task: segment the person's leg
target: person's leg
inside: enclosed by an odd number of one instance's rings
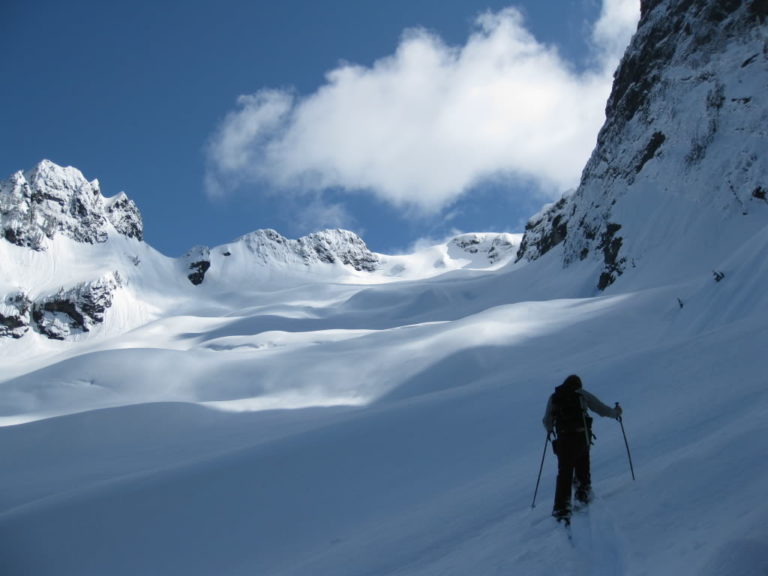
[[[568,517],[570,515],[571,505],[572,484],[574,475],[574,446],[572,440],[565,436],[561,436],[558,440],[558,448],[557,452],[558,460],[558,472],[556,484],[555,499],[553,511],[553,515],[558,518]]]
[[[576,451],[574,464],[576,491],[576,499],[583,503],[588,503],[591,498],[591,482],[590,459],[590,453],[589,446],[586,442],[586,440],[582,438]]]

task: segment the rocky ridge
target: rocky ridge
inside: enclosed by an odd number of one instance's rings
[[[613,88],[606,109],[606,121],[600,132],[596,148],[584,170],[579,188],[530,220],[517,255],[518,260],[535,260],[562,244],[564,266],[590,259],[601,264],[595,287],[603,291],[642,258],[648,246],[639,241],[636,229],[631,247],[625,228],[636,217],[632,212],[641,197],[646,204],[684,203],[693,215],[717,210],[728,218],[765,209],[766,165],[764,150],[768,147],[767,118],[764,87],[768,81],[768,2],[731,0],[644,0],[638,29],[615,75]],[[649,218],[648,229],[654,228]]]
[[[504,233],[471,233],[458,235],[449,241],[449,249],[455,248],[469,256],[474,257],[480,255],[486,259],[488,264],[493,265],[508,259],[513,251],[517,248],[519,243],[515,239],[515,235]]]
[[[0,184],[0,225],[2,240],[23,249],[45,254],[51,250],[59,236],[75,243],[73,249],[79,254],[78,244],[91,245],[106,243],[110,238],[122,239],[119,246],[128,241],[130,254],[143,245],[143,227],[141,215],[135,203],[122,192],[111,198],[102,197],[98,180],[88,181],[79,170],[44,160],[29,171],[16,173]],[[57,290],[41,293],[38,286],[24,285],[24,279],[15,277],[24,274],[20,266],[6,268],[6,278],[0,277],[6,293],[0,295],[0,337],[19,339],[31,330],[51,339],[61,340],[90,331],[104,320],[106,311],[111,307],[119,289],[126,285],[119,269],[110,269],[87,281],[67,282],[67,270],[57,268],[52,257],[43,261],[50,276],[63,278]],[[340,266],[359,272],[373,272],[379,268],[379,257],[368,249],[363,240],[352,232],[337,229],[317,232],[296,240],[287,239],[273,230],[257,230],[227,245],[213,248],[198,245],[179,259],[188,281],[195,286],[203,284],[211,270],[213,257],[228,260],[234,250],[238,255],[231,264],[244,269],[277,269],[309,272],[319,266]],[[130,258],[129,275],[142,274],[143,261],[137,255]],[[8,257],[13,258],[20,252],[10,252]],[[116,244],[111,250],[124,251]],[[105,263],[107,270],[115,264]]]
[[[8,181],[0,182],[0,229],[5,240],[19,246],[41,251],[46,249],[46,242],[59,233],[78,242],[93,244],[105,242],[113,231],[127,237],[143,241],[143,227],[141,215],[135,203],[122,193],[110,198],[102,197],[98,180],[87,181],[80,171],[71,167],[62,167],[44,159],[30,171],[14,173]]]
[[[23,337],[31,328],[50,339],[63,340],[67,337],[88,332],[95,326],[103,322],[105,312],[112,304],[115,291],[122,286],[122,280],[118,272],[90,282],[83,283],[66,290],[62,288],[57,293],[32,301],[23,291],[6,295],[0,305],[0,337],[9,337],[17,339]]]
[[[350,267],[357,271],[376,271],[379,261],[378,257],[369,250],[363,240],[355,233],[340,229],[320,231],[295,240],[289,240],[272,229],[254,231],[240,239],[256,259],[266,264],[275,262],[296,263],[306,266],[317,264],[342,264]]]
[[[341,265],[359,272],[374,272],[379,268],[380,260],[378,256],[369,250],[364,241],[356,234],[350,231],[338,229],[320,231],[297,239],[288,239],[272,229],[262,229],[247,234],[230,244],[214,248],[203,246],[194,247],[182,257],[189,281],[195,285],[202,284],[213,265],[214,260],[219,258],[228,259],[236,253],[250,264],[266,268],[288,268],[307,271],[317,265]]]

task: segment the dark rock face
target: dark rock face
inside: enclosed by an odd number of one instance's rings
[[[317,261],[330,264],[338,262],[351,267],[358,271],[364,271],[373,272],[378,268],[379,260],[377,256],[370,252],[362,239],[351,231],[336,229],[311,234],[296,241],[298,245],[298,252],[307,264]]]
[[[763,133],[755,128],[766,123],[764,108],[754,105],[766,83],[754,79],[768,77],[768,44],[764,43],[768,0],[744,2],[739,0],[642,0],[639,27],[615,74],[613,87],[606,108],[606,120],[577,190],[529,221],[517,258],[534,260],[563,244],[563,266],[591,258],[602,264],[595,286],[602,291],[623,275],[629,263],[634,262],[643,245],[626,241],[633,208],[643,201],[665,203],[659,190],[690,204],[690,211],[700,210],[700,203],[727,205],[737,203],[744,214],[766,188],[760,156],[768,143]],[[644,199],[652,192],[654,200]]]
[[[454,237],[449,243],[449,248],[455,247],[468,255],[484,255],[487,259],[488,264],[492,265],[506,258],[512,257],[512,252],[516,250],[517,244],[513,242],[510,235],[503,233],[496,234],[490,233],[469,233]]]
[[[144,239],[143,232],[143,221],[139,210],[136,204],[123,193],[121,193],[116,196],[108,200],[106,204],[106,216],[117,232],[125,236],[141,241]]]
[[[358,271],[373,271],[378,268],[379,258],[368,249],[364,241],[353,232],[339,229],[320,231],[295,240],[287,239],[274,230],[266,229],[253,232],[241,238],[248,251],[255,256],[257,260],[265,264],[278,263],[294,263],[308,266],[319,263],[328,264],[342,264],[353,268]]]
[[[637,175],[640,173],[647,162],[654,158],[666,139],[666,136],[663,132],[657,131],[651,137],[647,145],[643,151],[642,155],[638,162],[635,170]]]
[[[206,273],[211,266],[210,253],[210,248],[203,246],[198,246],[188,251],[183,258],[186,263],[187,277],[193,285],[199,285],[204,281]]]
[[[208,261],[199,261],[190,263],[189,268],[192,271],[188,275],[189,279],[193,285],[198,285],[202,283],[205,277],[205,274],[210,267],[211,263]]]
[[[51,339],[62,340],[74,334],[89,332],[92,327],[103,322],[106,310],[112,305],[114,291],[123,284],[118,273],[109,277],[82,284],[66,291],[62,289],[55,295],[43,298],[33,303],[31,309],[31,316],[34,327],[37,331]]]
[[[568,202],[567,197],[562,199],[533,218],[526,225],[525,233],[518,250],[517,259],[526,258],[532,260],[541,256],[565,240],[568,230],[568,216],[565,212]]]
[[[123,284],[118,272],[98,280],[81,284],[67,290],[62,289],[55,294],[32,301],[24,293],[17,293],[6,296],[0,306],[0,337],[7,337],[17,339],[23,337],[31,328],[50,339],[62,340],[75,334],[89,332],[94,326],[103,322],[107,310],[112,305],[114,291]]]
[[[30,318],[30,313],[32,302],[22,293],[15,293],[6,296],[0,307],[0,337],[10,337],[16,339],[20,338],[29,330]]]
[[[98,181],[88,182],[78,170],[70,167],[64,168],[48,161],[43,161],[27,173],[17,172],[8,181],[0,182],[0,229],[4,239],[16,245],[40,251],[45,249],[45,239],[51,239],[59,233],[78,242],[91,244],[105,242],[110,234],[110,223],[118,233],[139,240],[143,239],[143,228],[141,216],[134,202],[122,193],[108,200],[101,195]]]
[[[604,267],[598,283],[598,289],[603,290],[613,283],[616,279],[624,270],[626,263],[626,259],[619,256],[623,240],[617,233],[621,229],[621,225],[613,223],[608,223],[606,229],[603,233],[599,247],[603,254]]]

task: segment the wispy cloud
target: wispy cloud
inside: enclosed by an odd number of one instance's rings
[[[265,152],[270,143],[280,138],[291,122],[290,115],[294,107],[294,100],[292,95],[286,91],[274,90],[264,90],[254,94],[240,96],[237,100],[237,109],[227,115],[210,141],[207,150],[206,190],[210,195],[219,196],[242,183],[261,176],[268,178],[268,173],[264,170]]]
[[[553,47],[541,43],[528,32],[520,12],[513,8],[481,14],[464,46],[449,46],[433,33],[419,29],[405,31],[396,52],[366,67],[346,63],[327,73],[325,83],[313,93],[302,97],[286,90],[264,90],[240,97],[209,142],[206,182],[209,194],[224,194],[247,182],[259,181],[284,191],[315,191],[329,188],[358,193],[370,193],[391,204],[426,214],[440,211],[483,180],[504,175],[533,182],[541,192],[553,196],[575,185],[594,145],[601,124],[615,66],[635,28],[639,12],[639,0],[604,0],[601,16],[593,28],[592,42],[596,66],[580,73]]]
[[[636,28],[640,10],[639,0],[604,0],[600,16],[593,29],[593,41],[597,51],[603,58],[604,64],[608,71],[612,72],[625,49]]]
[[[325,228],[339,228],[354,229],[358,226],[356,220],[342,203],[327,201],[320,193],[316,194],[303,194],[299,208],[292,211],[292,219],[293,227],[302,232],[309,230],[314,231]]]

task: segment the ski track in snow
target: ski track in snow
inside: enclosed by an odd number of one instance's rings
[[[602,576],[610,574],[618,576],[624,574],[624,557],[623,546],[620,540],[614,523],[604,505],[596,499],[588,508],[575,513],[572,525],[574,546],[576,551],[583,563],[583,571],[579,572],[585,576]]]

